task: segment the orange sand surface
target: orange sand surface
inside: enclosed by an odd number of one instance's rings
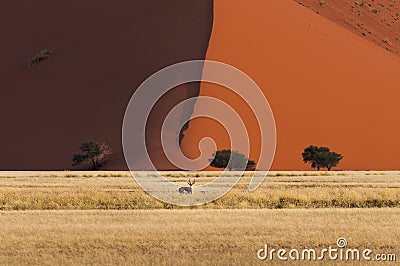
[[[309,169],[301,160],[301,151],[310,144],[328,146],[345,157],[337,169],[399,169],[398,157],[400,128],[398,117],[400,110],[399,100],[400,92],[400,62],[398,57],[364,38],[325,18],[291,0],[270,1],[256,0],[250,2],[237,0],[226,1],[216,0],[215,5],[215,18],[212,36],[207,58],[228,63],[244,71],[257,82],[268,99],[275,116],[277,128],[277,150],[272,169]],[[219,148],[229,148],[229,139],[221,126],[206,119],[199,118],[192,121],[182,144],[183,151],[193,158],[198,155],[197,143],[203,137],[212,135]],[[260,141],[255,120],[248,108],[237,96],[218,86],[204,83],[201,88],[200,95],[213,96],[228,102],[245,118],[252,145],[250,157],[257,160]],[[195,113],[207,107],[196,105]]]

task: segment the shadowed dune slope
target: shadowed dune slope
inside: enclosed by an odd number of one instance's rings
[[[126,168],[122,155],[121,138],[122,120],[126,106],[135,88],[149,76],[161,68],[184,60],[201,59],[205,57],[212,28],[213,12],[213,0],[194,1],[178,0],[114,1],[74,1],[62,2],[46,0],[35,1],[19,0],[16,1],[1,1],[0,6],[0,30],[2,34],[0,45],[0,86],[2,93],[0,100],[1,129],[0,134],[0,169],[33,169],[65,169],[71,167],[72,154],[76,152],[80,143],[90,140],[108,143],[113,151],[111,162],[105,168],[118,169]],[[161,168],[171,168],[158,151],[160,143],[158,129],[165,114],[175,103],[192,96],[198,96],[199,84],[189,84],[177,88],[158,104],[148,124],[148,137],[151,151],[156,158],[157,166]],[[24,66],[37,52],[46,49],[53,51],[53,56],[29,69]]]
[[[246,72],[259,84],[270,103],[275,116],[277,127],[277,149],[273,169],[308,169],[301,161],[301,152],[308,144],[325,145],[345,155],[339,169],[399,169],[398,151],[400,147],[399,103],[400,63],[397,56],[383,49],[291,0],[269,1],[257,0],[249,2],[237,0],[227,1],[215,1],[215,14],[214,27],[207,58],[228,63]],[[219,148],[226,148],[229,144],[227,136],[222,127],[205,119],[196,119],[191,122],[182,146],[186,154],[195,158],[199,152],[194,144],[205,136],[212,136],[217,142]],[[199,94],[214,96],[230,103],[245,118],[253,147],[249,157],[256,159],[260,144],[254,118],[240,99],[233,94],[218,86],[203,83]],[[195,114],[207,107],[196,105]]]

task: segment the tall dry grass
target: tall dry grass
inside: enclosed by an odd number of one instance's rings
[[[248,185],[251,173],[246,173],[235,187],[223,197],[208,204],[196,208],[238,209],[249,208],[323,208],[330,207],[345,208],[400,207],[400,172],[378,172],[366,171],[364,172],[272,172],[255,192],[248,192]],[[147,209],[180,208],[156,200],[144,192],[130,176],[128,172],[0,172],[0,210],[76,210],[105,209]],[[182,172],[167,172],[163,174],[169,179],[184,186],[187,178],[196,178],[196,184],[203,184],[211,181],[217,176],[215,172],[188,173]]]
[[[0,223],[0,265],[9,265],[179,265],[282,265],[280,261],[258,261],[255,252],[266,244],[273,248],[310,248],[321,249],[330,245],[335,247],[335,241],[340,237],[346,237],[351,248],[371,248],[374,253],[395,254],[399,260],[400,240],[400,172],[281,172],[273,172],[255,192],[248,192],[248,185],[251,173],[246,173],[234,189],[223,197],[201,207],[181,208],[160,202],[145,193],[127,172],[0,172]],[[196,178],[198,185],[215,179],[216,173],[198,173],[164,172],[166,178],[183,186],[188,178]],[[312,262],[317,265],[337,265],[338,261]],[[361,265],[365,262],[347,262],[346,264]],[[303,263],[296,261],[284,264],[298,265]]]
[[[396,208],[375,209],[323,209],[279,210],[154,210],[124,211],[23,211],[0,212],[1,227],[0,234],[0,263],[6,265],[97,265],[101,264],[114,265],[287,265],[327,265],[365,265],[366,261],[344,262],[326,260],[317,262],[296,261],[292,262],[270,261],[258,261],[256,251],[267,244],[272,248],[314,248],[318,250],[329,246],[336,247],[336,240],[340,237],[346,237],[349,248],[371,248],[374,254],[381,253],[396,253],[399,259],[400,241],[400,209]],[[378,265],[396,265],[396,263],[382,263]]]

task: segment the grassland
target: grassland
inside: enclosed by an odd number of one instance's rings
[[[2,230],[0,230],[0,260],[1,264],[48,265],[100,264],[137,265],[266,265],[276,264],[282,266],[282,261],[258,261],[256,252],[266,244],[276,248],[313,248],[318,249],[329,246],[336,247],[336,238],[345,237],[350,248],[370,248],[375,253],[396,253],[399,257],[400,221],[400,210],[396,208],[383,209],[345,209],[231,210],[184,210],[62,211],[40,211],[0,212]],[[313,262],[312,265],[338,264],[338,261],[330,261],[326,259],[322,262]],[[344,265],[365,265],[365,262],[348,262]],[[304,265],[307,263],[296,261],[292,265]],[[392,263],[380,263],[380,265],[396,265]]]
[[[374,253],[397,254],[397,264],[400,258],[400,171],[373,172],[281,172],[271,172],[260,188],[253,192],[247,191],[251,173],[246,173],[235,187],[225,196],[206,205],[187,208],[174,206],[157,201],[143,191],[127,172],[0,172],[0,265],[66,265],[89,264],[149,265],[280,265],[280,261],[259,261],[255,252],[266,244],[273,248],[310,248],[321,249],[330,245],[334,247],[337,238],[346,237],[350,248],[371,248]],[[188,178],[196,178],[196,184],[203,184],[214,179],[217,174],[212,172],[199,173],[165,172],[164,177],[183,186]],[[338,265],[338,261],[323,260],[312,265]],[[362,265],[366,262],[349,262],[345,265]],[[299,261],[288,264],[298,265]]]
[[[400,172],[391,171],[383,172],[272,172],[255,192],[248,192],[249,174],[248,172],[231,191],[223,197],[208,204],[195,208],[218,209],[269,208],[273,209],[288,208],[320,208],[333,207],[340,208],[389,207],[400,207]],[[180,208],[156,200],[144,192],[127,172],[1,172],[0,177],[0,210],[76,210],[109,209],[125,210],[130,209],[151,209]],[[169,179],[185,186],[187,179],[196,177],[197,184],[209,182],[215,178],[215,172],[197,174],[193,173],[167,173],[163,174]]]

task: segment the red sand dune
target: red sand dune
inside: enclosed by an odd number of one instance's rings
[[[0,2],[0,27],[2,34],[0,72],[0,85],[2,93],[0,100],[1,126],[0,137],[0,169],[64,169],[70,167],[72,154],[81,142],[89,140],[106,141],[114,152],[108,169],[125,169],[121,143],[121,124],[126,105],[135,88],[148,76],[163,67],[180,61],[205,57],[211,30],[213,7],[212,0],[193,1],[179,0],[157,1],[120,1],[116,4],[105,1],[73,1],[63,3],[47,0],[35,1],[20,0]],[[327,1],[321,6],[318,1],[304,0],[304,7],[291,0],[267,1],[218,0],[215,4],[215,23],[207,58],[232,64],[249,74],[260,86],[269,100],[275,115],[279,142],[273,169],[308,169],[301,161],[301,150],[308,145],[325,145],[345,155],[340,169],[399,169],[398,156],[400,128],[397,119],[400,109],[399,100],[400,62],[393,52],[398,52],[398,2],[386,0],[377,1],[370,7],[363,7],[370,2],[364,0],[351,11],[352,1]],[[171,168],[160,153],[159,128],[166,112],[179,101],[198,94],[198,84],[190,84],[180,87],[161,101],[149,123],[149,147],[160,169]],[[182,144],[183,150],[193,158],[197,153],[197,141],[203,136],[212,135],[221,149],[228,146],[227,135],[220,125],[201,119],[196,119],[191,122]],[[252,143],[251,157],[256,159],[259,148],[259,136],[254,117],[241,99],[218,86],[203,83],[200,95],[212,95],[227,101],[239,111],[248,126]],[[55,52],[51,58],[30,69],[23,67],[33,55],[44,48]],[[379,44],[391,52],[374,45],[370,40]],[[197,112],[206,107],[197,105]],[[367,11],[380,8],[378,13]]]
[[[322,16],[369,40],[382,47],[398,55],[400,54],[400,2],[395,0],[361,0],[357,1],[351,0],[343,0],[339,1],[331,0],[295,0],[306,7],[310,8]]]
[[[1,129],[0,134],[0,170],[36,170],[65,169],[71,167],[72,157],[81,143],[90,140],[108,143],[112,150],[111,163],[106,167],[114,169],[125,169],[126,165],[122,155],[121,130],[124,111],[133,92],[147,77],[163,67],[185,60],[201,59],[205,57],[212,28],[213,12],[213,0],[192,1],[182,0],[104,1],[61,1],[43,0],[38,1],[16,0],[0,2],[0,30],[2,37],[0,44],[0,86],[2,93],[0,100]],[[160,145],[158,129],[161,125],[163,117],[171,106],[188,97],[198,95],[199,84],[188,84],[175,90],[160,102],[148,125],[149,148],[153,154],[159,167],[170,168],[169,164],[159,155]],[[52,57],[30,69],[25,68],[25,64],[39,51],[47,48],[54,53]]]
[[[215,4],[215,16],[213,32],[207,58],[232,64],[250,75],[261,86],[270,103],[276,118],[278,142],[273,169],[309,169],[302,163],[301,156],[302,149],[311,144],[318,145],[325,145],[345,155],[339,169],[398,169],[400,165],[398,157],[400,129],[398,118],[400,111],[399,99],[400,95],[400,62],[398,57],[362,37],[355,34],[291,0],[268,1],[256,0],[250,2],[238,0],[225,1],[217,0]],[[212,136],[217,142],[220,149],[226,147],[229,143],[221,127],[204,119],[195,119],[190,124],[182,145],[183,149],[189,156],[194,157],[198,154],[195,143],[203,136]],[[229,102],[245,117],[249,115],[243,103],[225,90],[211,84],[202,84],[200,95],[210,95]],[[249,157],[257,157],[258,141],[254,120],[249,118],[247,124],[252,135],[253,149]],[[196,106],[195,113],[206,107]]]

